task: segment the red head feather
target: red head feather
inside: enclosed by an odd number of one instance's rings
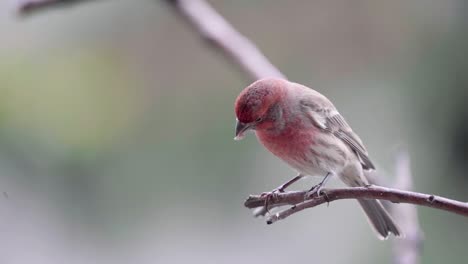
[[[268,78],[256,81],[243,90],[237,98],[235,104],[235,112],[238,120],[243,123],[251,123],[264,116],[273,104],[274,105],[280,99],[284,92],[284,87],[288,84],[285,80],[273,78]]]

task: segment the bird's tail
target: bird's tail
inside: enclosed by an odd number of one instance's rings
[[[379,239],[384,239],[388,238],[389,234],[391,233],[398,237],[403,236],[403,234],[398,226],[394,221],[390,215],[385,209],[382,204],[379,200],[371,199],[357,199],[359,203],[363,209],[367,217],[369,222],[373,228],[377,235]],[[359,187],[366,186],[369,182],[368,178],[370,178],[368,174],[372,171],[360,171],[360,167],[356,172],[356,167],[348,167],[341,175],[341,179],[348,185],[354,187]],[[361,174],[361,177],[355,177],[356,174]]]
[[[375,200],[369,200],[359,199],[358,201],[366,214],[368,219],[370,223],[377,235],[379,239],[386,239],[391,232],[396,236],[399,237],[403,235],[399,228],[391,217],[387,212],[379,201]]]

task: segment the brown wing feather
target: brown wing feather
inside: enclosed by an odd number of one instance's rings
[[[324,108],[323,106],[327,105],[327,101],[329,102],[325,97],[317,99],[327,100],[322,103],[312,103],[311,100],[305,100],[301,101],[301,105],[307,107],[310,116],[315,124],[319,127],[329,132],[347,144],[356,154],[359,158],[364,169],[375,169],[375,167],[369,158],[368,153],[361,140],[352,130],[343,117],[339,114],[337,110],[333,108]]]

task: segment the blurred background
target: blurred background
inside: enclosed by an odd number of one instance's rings
[[[237,95],[250,81],[219,53],[208,47],[163,1],[91,1],[68,8],[51,9],[25,18],[16,15],[11,1],[0,1],[0,193],[0,263],[306,263],[391,263],[391,243],[377,241],[355,201],[340,201],[306,211],[270,226],[261,219],[254,219],[243,203],[248,194],[271,190],[293,176],[294,172],[260,146],[252,134],[240,142],[233,142],[234,122],[233,103]],[[426,1],[345,1],[237,1],[220,0],[209,2],[242,33],[248,37],[292,80],[314,88],[330,98],[365,142],[374,161],[392,183],[395,156],[400,148],[408,149],[411,156],[415,190],[468,201],[468,167],[468,16],[468,3],[462,0]],[[437,210],[419,207],[420,221],[425,237],[422,263],[463,263],[468,255],[468,224],[465,218]],[[306,179],[294,187],[300,189],[312,186],[318,179]],[[330,186],[340,186],[336,179]]]

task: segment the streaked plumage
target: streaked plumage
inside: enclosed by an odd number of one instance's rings
[[[370,170],[375,169],[361,140],[353,131],[331,102],[322,94],[303,85],[280,79],[269,78],[256,81],[241,92],[236,101],[235,108],[238,124],[236,130],[236,138],[240,140],[247,129],[254,129],[258,139],[266,148],[293,168],[303,175],[319,176],[336,175],[349,186],[364,186],[368,184],[365,174]],[[389,233],[399,236],[401,232],[379,202],[375,200],[358,200],[380,238],[386,238]]]

